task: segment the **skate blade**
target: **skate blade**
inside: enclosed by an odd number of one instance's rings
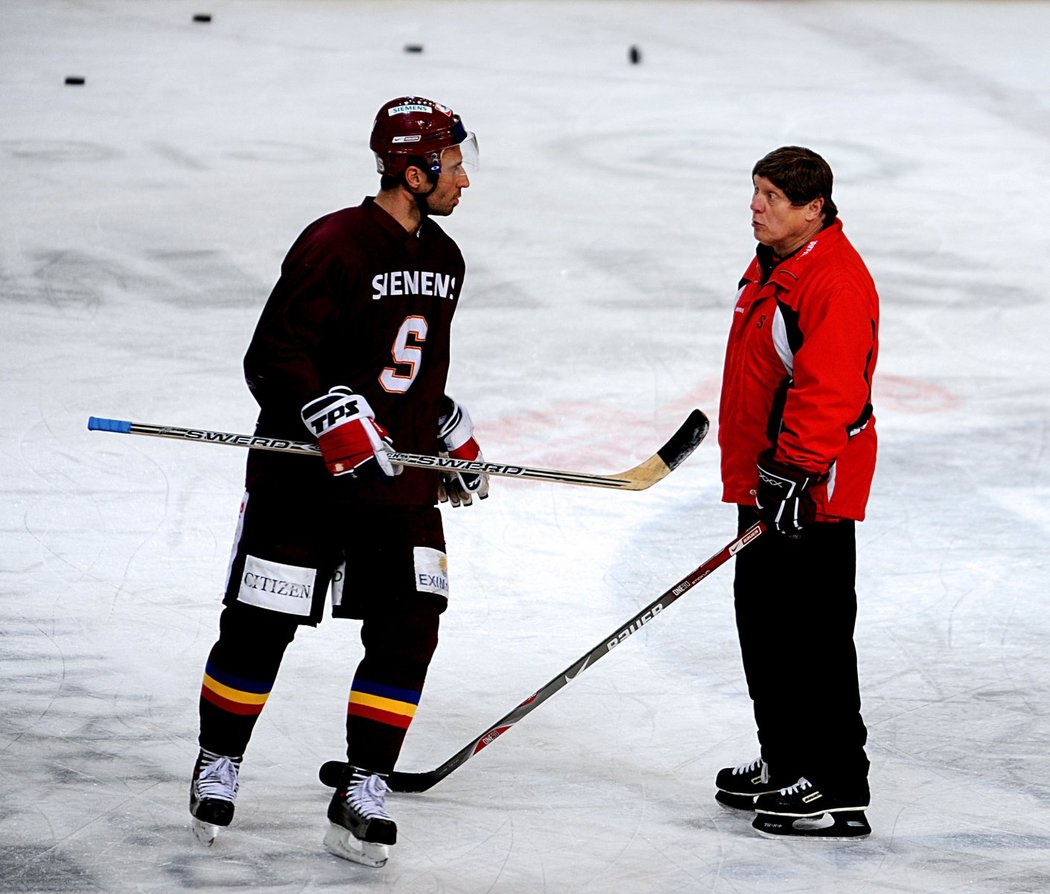
[[[195,837],[199,843],[206,847],[212,846],[218,834],[219,827],[213,824],[204,822],[193,817],[192,822],[192,829]]]
[[[754,812],[755,806],[755,799],[753,796],[730,793],[721,790],[717,790],[715,796],[715,800],[724,807],[736,811]]]
[[[344,859],[374,868],[380,868],[386,864],[389,854],[389,845],[361,841],[354,837],[350,831],[336,824],[331,824],[329,829],[324,838],[324,845],[327,850],[334,855]]]
[[[827,840],[844,840],[865,837],[871,834],[871,828],[867,821],[863,811],[841,811],[809,817],[795,817],[758,813],[752,825],[759,834],[769,838],[800,837],[821,838]]]

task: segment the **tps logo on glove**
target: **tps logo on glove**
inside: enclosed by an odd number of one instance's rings
[[[343,401],[331,406],[327,411],[313,416],[307,420],[315,435],[318,436],[335,427],[340,419],[352,420],[359,417],[361,413],[357,399]]]

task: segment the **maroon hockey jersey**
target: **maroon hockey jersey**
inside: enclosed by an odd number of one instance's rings
[[[243,362],[248,386],[260,406],[257,434],[303,440],[310,436],[299,415],[303,404],[342,384],[365,396],[398,452],[434,454],[437,450],[437,419],[449,369],[450,327],[463,283],[465,264],[456,243],[429,217],[411,234],[368,197],[360,206],[331,213],[309,225],[286,255],[278,280],[264,308]],[[379,475],[360,478],[330,476],[318,459],[251,451],[247,464],[248,489],[275,488],[339,503],[430,505],[436,503],[437,476],[431,471],[407,468],[393,479]]]

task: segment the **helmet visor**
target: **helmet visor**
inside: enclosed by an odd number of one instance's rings
[[[462,153],[462,166],[469,173],[473,173],[477,171],[480,163],[479,158],[479,150],[475,134],[472,132],[467,132],[463,140],[458,145]]]
[[[463,141],[448,146],[442,150],[436,164],[430,169],[436,174],[457,176],[461,173],[465,173],[469,176],[476,172],[479,166],[479,154],[475,134],[464,132]],[[459,150],[451,155],[450,150]]]

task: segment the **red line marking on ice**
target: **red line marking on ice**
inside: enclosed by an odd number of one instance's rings
[[[880,409],[922,414],[944,412],[956,409],[960,404],[957,396],[943,387],[916,378],[892,375],[883,375],[876,372],[874,386],[874,403],[876,419]]]

